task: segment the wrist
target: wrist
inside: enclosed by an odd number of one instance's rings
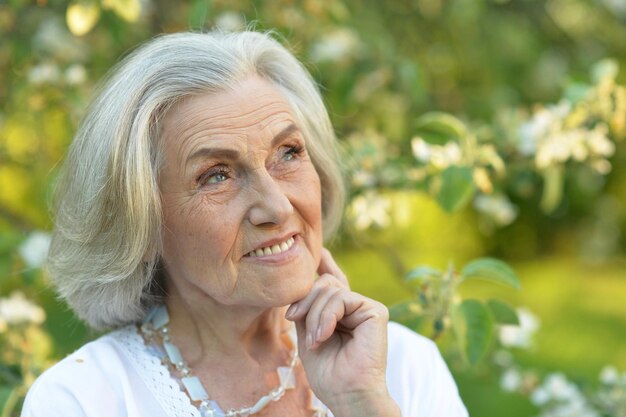
[[[330,404],[327,404],[335,417],[360,417],[364,416],[373,417],[401,417],[401,413],[399,407],[391,397],[386,389],[369,393],[360,393],[356,392],[343,394],[336,396]]]

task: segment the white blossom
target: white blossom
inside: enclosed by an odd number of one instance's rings
[[[416,159],[424,163],[429,163],[439,169],[444,169],[449,166],[459,164],[462,159],[462,151],[460,145],[456,142],[451,141],[446,143],[445,145],[437,145],[429,144],[420,137],[416,137],[411,140],[412,151]]]
[[[28,81],[36,85],[49,83],[50,84],[57,82],[60,78],[61,73],[57,65],[48,62],[37,65],[30,69],[28,75]]]
[[[607,365],[601,370],[600,377],[600,381],[604,384],[609,385],[616,384],[619,380],[619,374],[617,370],[614,366]]]
[[[6,327],[6,325],[13,325],[23,323],[28,323],[41,324],[45,319],[45,311],[39,306],[26,299],[22,293],[18,291],[11,293],[9,298],[0,298],[0,323],[2,323],[1,327]]]
[[[500,385],[503,390],[509,392],[515,392],[521,386],[522,382],[522,377],[519,371],[513,368],[509,368],[502,375],[500,381]]]
[[[358,36],[355,31],[347,28],[339,28],[328,33],[312,45],[310,53],[311,59],[318,62],[332,61],[336,61],[356,55],[360,46],[360,42]]]
[[[359,230],[365,230],[373,226],[383,228],[389,225],[390,221],[390,216],[389,212],[391,205],[390,201],[386,198],[372,191],[369,191],[364,194],[358,196],[353,199],[348,210],[349,217],[351,217],[355,226]]]
[[[591,167],[598,173],[602,175],[604,175],[608,174],[612,170],[612,166],[611,164],[608,160],[604,159],[598,159],[591,162]]]
[[[518,208],[503,194],[488,195],[484,194],[479,194],[474,200],[473,205],[479,212],[483,213],[495,221],[495,223],[501,226],[505,226],[510,224],[518,217]]]
[[[64,75],[65,77],[65,81],[70,85],[77,85],[81,84],[85,82],[87,78],[87,73],[83,65],[78,64],[74,64],[67,68]]]
[[[429,144],[420,137],[416,137],[411,140],[411,145],[413,154],[418,161],[425,163],[429,162],[432,153],[431,150],[431,145]]]
[[[500,326],[499,333],[499,339],[501,344],[506,347],[527,348],[531,346],[534,334],[540,328],[540,323],[538,317],[529,310],[525,308],[519,308],[517,311],[520,323],[519,325],[506,325]]]
[[[361,169],[357,169],[352,175],[352,184],[357,187],[369,187],[373,186],[376,182],[376,177],[371,173],[365,170]]]
[[[530,398],[532,403],[537,406],[541,406],[545,404],[547,404],[550,399],[550,395],[546,389],[542,387],[538,387],[531,393],[531,397]]]
[[[608,129],[606,125],[600,124],[595,127],[587,134],[586,141],[588,145],[590,152],[595,155],[600,156],[608,157],[612,156],[615,152],[615,145],[608,137]]]
[[[18,250],[19,253],[29,267],[34,268],[40,267],[43,263],[46,257],[50,243],[50,234],[42,231],[35,231],[29,235],[27,239],[21,244]]]
[[[572,400],[580,396],[580,393],[577,387],[571,382],[561,373],[552,373],[547,376],[544,382],[543,386],[548,392],[551,398],[563,401]]]
[[[532,392],[531,397],[532,403],[539,407],[544,407],[540,417],[599,417],[598,412],[592,408],[585,397],[576,385],[570,381],[561,373],[552,373],[546,377],[543,383]]]
[[[234,12],[225,12],[216,17],[215,25],[217,28],[227,32],[233,32],[242,30],[245,26],[245,22],[242,15]]]
[[[548,135],[555,125],[571,111],[571,105],[567,102],[562,102],[558,105],[542,108],[538,111],[526,122],[519,127],[519,136],[518,149],[521,154],[528,156],[533,155],[536,151],[540,140]]]

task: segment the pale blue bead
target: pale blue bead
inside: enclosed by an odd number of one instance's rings
[[[277,370],[280,381],[281,386],[287,389],[291,389],[296,386],[296,382],[294,373],[292,368],[288,367],[278,367]]]
[[[224,414],[218,410],[219,407],[215,401],[209,400],[204,400],[199,408],[202,417],[224,417]]]
[[[194,376],[189,377],[184,377],[180,379],[183,384],[192,401],[198,401],[208,399],[208,395],[198,377]]]
[[[144,324],[146,324],[151,321],[154,316],[156,313],[159,307],[158,306],[150,309],[147,314],[144,318],[142,322]]]
[[[167,341],[163,341],[163,346],[166,352],[171,363],[175,365],[175,366],[184,362],[182,355],[179,349],[175,345],[170,342]]]
[[[157,308],[157,310],[151,320],[153,325],[155,329],[159,329],[169,323],[169,316],[166,308],[163,304]]]
[[[265,396],[260,399],[257,402],[252,408],[251,406],[250,412],[251,414],[256,413],[257,413],[261,410],[271,401],[271,397],[269,396]]]
[[[201,410],[201,416],[204,417],[216,417],[216,414],[214,410],[204,409],[206,410]]]

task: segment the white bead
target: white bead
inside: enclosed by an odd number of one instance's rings
[[[295,376],[293,372],[293,368],[287,367],[278,367],[277,370],[280,382],[280,385],[286,389],[290,389],[295,387],[296,383]]]
[[[269,395],[263,397],[259,399],[255,405],[250,409],[251,414],[256,413],[257,413],[267,406],[267,404],[271,401],[271,397]]]
[[[181,381],[185,388],[190,398],[194,401],[198,401],[208,399],[208,395],[203,386],[199,378],[195,376],[181,378]]]
[[[168,324],[169,322],[169,316],[167,310],[164,305],[160,305],[157,310],[151,318],[152,325],[153,325],[155,329],[159,329]]]

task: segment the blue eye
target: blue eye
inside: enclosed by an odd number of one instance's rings
[[[290,161],[296,158],[297,156],[301,154],[303,150],[303,146],[289,146],[283,155],[283,160],[288,161]]]
[[[229,179],[228,170],[221,167],[216,167],[209,170],[200,175],[197,179],[197,182],[199,186],[210,184],[215,184],[223,182]]]
[[[209,183],[216,183],[224,181],[228,178],[226,174],[222,172],[218,172],[208,177],[206,182]]]

